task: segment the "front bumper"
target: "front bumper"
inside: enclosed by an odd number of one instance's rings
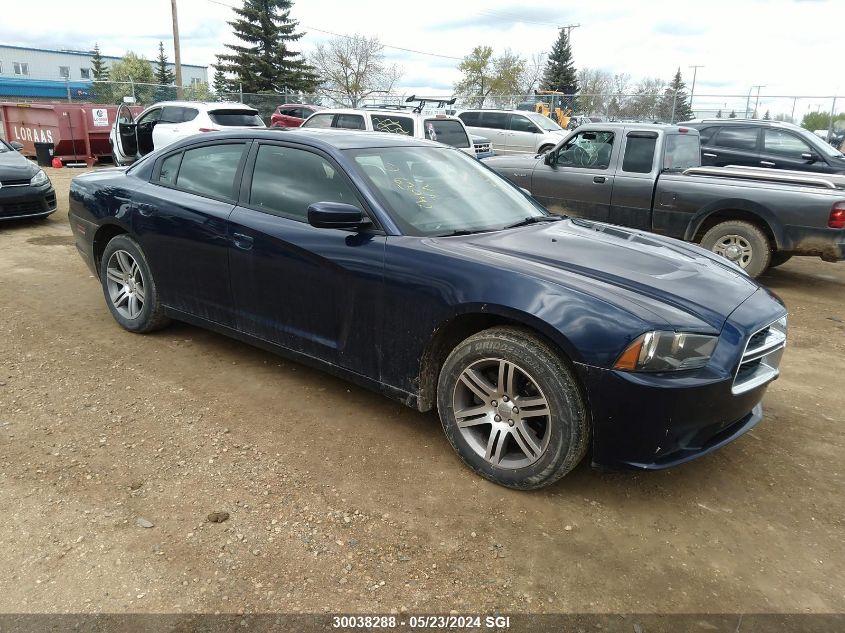
[[[45,217],[55,212],[57,208],[57,204],[55,191],[50,183],[46,185],[36,186],[29,185],[25,186],[10,186],[0,187],[0,220],[27,219]]]
[[[721,332],[719,342],[707,367],[686,372],[645,373],[619,371],[580,364],[576,365],[588,396],[593,432],[593,464],[600,467],[652,470],[672,467],[709,453],[736,439],[759,423],[762,418],[761,402],[770,382],[777,377],[777,370],[762,384],[746,382],[747,389],[740,389],[742,374],[737,371],[755,355],[744,356],[748,339],[785,314],[784,308],[777,298],[764,289],[759,289],[730,315]],[[783,348],[772,352],[776,368]]]

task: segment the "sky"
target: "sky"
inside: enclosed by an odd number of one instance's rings
[[[696,103],[701,107],[743,108],[750,90],[754,101],[757,85],[763,85],[760,110],[790,111],[793,99],[774,99],[765,95],[843,95],[842,107],[845,111],[845,75],[841,70],[845,0],[709,0],[702,2],[584,0],[580,2],[529,2],[513,0],[428,0],[418,3],[383,0],[298,0],[291,11],[305,34],[298,46],[306,54],[334,33],[376,36],[387,46],[413,49],[421,53],[385,48],[386,62],[399,65],[404,71],[398,89],[402,93],[448,94],[459,77],[456,64],[477,45],[491,45],[496,53],[508,48],[527,58],[538,52],[550,50],[562,25],[579,24],[571,33],[575,67],[597,68],[613,73],[628,73],[634,81],[645,76],[669,79],[679,66],[689,89],[695,65],[700,65],[695,82]],[[0,0],[0,43],[48,48],[90,49],[97,42],[105,54],[121,55],[128,50],[154,58],[159,40],[163,40],[172,62],[171,0],[137,0],[133,3],[84,0]],[[229,21],[239,0],[178,0],[183,63],[212,64],[226,43],[234,43]],[[797,103],[797,113],[831,107],[831,100],[805,99]],[[731,98],[711,95],[737,95]]]

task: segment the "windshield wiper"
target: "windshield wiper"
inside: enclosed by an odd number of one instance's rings
[[[563,219],[563,216],[553,215],[547,216],[531,216],[510,225],[503,227],[503,229],[518,228],[516,227],[526,226],[538,223],[559,221]]]
[[[481,229],[473,230],[463,229],[459,229],[446,233],[438,234],[433,237],[441,237],[462,236],[475,234],[484,232],[488,232],[493,229]]]

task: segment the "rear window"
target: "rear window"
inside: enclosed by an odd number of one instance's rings
[[[445,119],[428,119],[424,122],[425,134],[425,138],[458,148],[466,148],[470,147],[470,143],[464,128],[460,121]]]
[[[244,147],[244,143],[205,146],[185,151],[176,178],[176,187],[185,191],[215,198],[232,198],[234,181]],[[167,177],[172,181],[172,175]]]
[[[752,151],[756,150],[757,144],[758,128],[750,127],[739,127],[727,126],[721,128],[715,139],[715,145],[721,147]]]
[[[718,131],[720,127],[716,126],[709,126],[711,127],[706,127],[699,130],[701,144],[704,145],[708,144]]]
[[[362,115],[348,114],[338,114],[334,123],[334,127],[339,128],[357,130],[366,130],[364,119]]]
[[[480,118],[480,113],[476,112],[464,112],[457,115],[463,121],[465,125],[470,126],[478,126]]]
[[[209,117],[214,124],[225,127],[232,127],[236,126],[249,127],[266,127],[257,110],[250,110],[238,109],[228,110],[222,109],[209,112]]]
[[[412,136],[414,132],[413,119],[399,116],[379,115],[373,114],[371,118],[374,131],[380,132],[395,133]]]
[[[654,161],[655,148],[657,138],[657,134],[644,134],[638,135],[634,133],[628,135],[627,139],[622,168],[623,172],[638,173],[647,173],[651,172]]]
[[[333,114],[319,114],[310,118],[304,122],[303,127],[312,128],[329,128],[332,126]]]
[[[667,134],[665,138],[665,146],[664,169],[672,171],[682,171],[692,167],[697,167],[701,165],[700,150],[700,144],[698,135],[680,134]]]
[[[495,129],[508,129],[509,125],[510,115],[506,113],[492,112],[484,112],[480,115],[478,127],[481,127]]]

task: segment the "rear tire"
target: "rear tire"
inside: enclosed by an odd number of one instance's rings
[[[767,269],[772,255],[772,248],[766,235],[755,225],[749,222],[736,220],[732,220],[719,223],[706,232],[701,241],[701,246],[730,260],[741,267],[752,277],[757,277]]]
[[[774,268],[782,265],[789,261],[793,256],[790,254],[776,252],[772,254],[769,265],[769,268]]]
[[[137,333],[146,333],[160,329],[168,325],[170,321],[159,301],[156,285],[146,259],[139,245],[125,233],[111,239],[106,246],[100,262],[100,279],[107,305],[115,320],[125,329]]]
[[[542,154],[546,153],[555,147],[555,145],[549,144],[545,145],[544,145],[539,149],[538,154]]]
[[[437,404],[444,431],[449,442],[467,466],[484,478],[506,487],[523,490],[539,488],[553,483],[571,471],[583,458],[588,447],[589,423],[584,400],[570,365],[543,340],[523,328],[513,327],[497,327],[483,331],[464,340],[450,354],[442,367],[438,381]]]

